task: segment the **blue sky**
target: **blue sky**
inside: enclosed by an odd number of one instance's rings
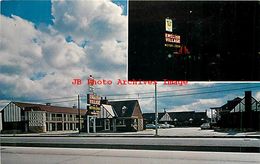
[[[70,106],[77,104],[76,100],[77,94],[82,95],[82,107],[86,104],[84,97],[87,91],[87,85],[75,86],[70,85],[73,78],[82,78],[84,81],[91,74],[100,79],[110,79],[114,81],[118,79],[126,79],[127,53],[127,45],[128,41],[127,34],[127,1],[113,1],[114,3],[107,1],[65,1],[62,3],[59,1],[49,2],[51,1],[1,1],[0,34],[1,39],[0,46],[0,52],[1,56],[0,65],[0,109],[10,101],[29,101],[41,100],[40,103],[51,102],[57,101],[50,98],[63,98],[66,102],[53,104],[55,105]],[[226,92],[223,91],[210,94],[203,94],[188,96],[173,96],[176,94],[182,94],[231,89],[256,86],[260,86],[260,83],[232,84],[196,83],[181,87],[177,86],[168,86],[158,85],[159,96],[174,95],[170,97],[158,98],[158,109],[162,112],[165,107],[168,111],[187,110],[193,110],[202,111],[213,106],[220,106],[228,100],[237,97],[243,97],[245,89]],[[154,86],[114,86],[97,86],[97,93],[101,95],[107,95],[123,93],[132,93],[153,92]],[[144,95],[139,93],[140,102],[143,112],[150,112],[154,111],[154,98],[142,99],[145,96],[153,97],[153,94]],[[260,88],[252,88],[253,93],[260,101]],[[139,94],[134,94],[126,97],[131,97],[137,98]],[[124,97],[114,97],[108,96],[109,99],[117,98],[121,99]],[[170,91],[166,93],[160,93],[160,91]],[[181,89],[183,91],[175,91]]]
[[[53,18],[51,14],[51,1],[46,1],[48,0],[44,1],[1,1],[1,14],[5,15],[6,16],[16,15],[28,20],[38,25],[42,23],[49,24],[51,24]]]

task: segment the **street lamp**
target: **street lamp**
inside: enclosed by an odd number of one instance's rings
[[[158,116],[157,103],[157,83],[155,83],[155,124],[156,132],[155,136],[158,136]]]
[[[80,134],[81,126],[81,119],[80,106],[80,95],[78,95],[78,118],[79,128],[79,132]]]

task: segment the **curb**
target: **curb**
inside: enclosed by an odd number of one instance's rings
[[[215,146],[181,146],[175,145],[177,146],[171,145],[172,146],[164,145],[131,145],[103,144],[79,144],[81,145],[75,144],[60,144],[40,143],[1,143],[1,146],[5,146],[26,147],[44,147],[73,148],[88,148],[109,149],[124,149],[145,150],[158,150],[179,151],[200,151],[221,152],[236,152],[259,153],[260,151],[260,147],[235,147]]]
[[[112,137],[110,138],[115,137],[132,138],[255,138],[260,139],[260,136],[164,136],[146,135],[23,135],[7,135],[5,136],[0,136],[1,137]]]

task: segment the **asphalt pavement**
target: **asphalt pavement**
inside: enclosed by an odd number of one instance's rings
[[[118,164],[159,164],[157,163],[170,164],[174,163],[183,164],[227,164],[256,164],[260,163],[260,158],[259,153],[241,153],[219,152],[204,152],[182,151],[166,151],[144,150],[128,150],[120,149],[122,150],[112,149],[88,149],[62,148],[20,147],[1,147],[1,163],[4,164],[58,164],[75,163],[80,164],[82,163],[87,164],[96,163],[111,164],[109,163]]]

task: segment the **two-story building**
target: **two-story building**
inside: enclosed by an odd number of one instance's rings
[[[78,110],[75,106],[71,108],[65,107],[53,106],[50,104],[42,105],[44,104],[37,104],[17,102],[11,102],[5,106],[1,112],[2,114],[2,124],[4,133],[15,133],[38,132],[56,131],[77,130],[79,127],[79,111],[81,116],[80,119],[81,127],[84,127],[83,118],[87,110]]]

